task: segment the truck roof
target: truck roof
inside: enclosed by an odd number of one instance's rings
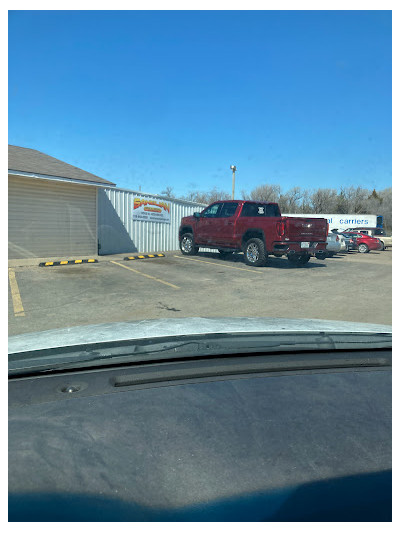
[[[233,199],[235,200],[217,200],[213,202],[212,203],[212,204],[220,202],[229,203],[250,203],[267,204],[271,204],[278,205],[277,202],[271,202],[259,200],[239,200]]]

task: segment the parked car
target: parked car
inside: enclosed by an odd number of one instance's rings
[[[382,243],[382,250],[383,250],[388,247],[392,247],[392,236],[387,235],[385,230],[381,228],[353,228],[347,231],[356,231],[372,237],[378,238]]]
[[[339,233],[339,241],[341,245],[341,248],[340,253],[347,253],[348,251],[347,243],[346,242],[345,238],[341,235]]]
[[[237,200],[215,202],[206,208],[200,213],[196,212],[191,216],[182,218],[181,225],[179,229],[179,240],[181,252],[185,255],[193,255],[197,253],[200,247],[214,248],[224,255],[243,250],[245,263],[252,266],[262,266],[266,263],[268,255],[279,257],[286,255],[291,262],[299,265],[307,263],[312,256],[321,259],[325,259],[326,253],[326,239],[328,232],[328,224],[325,218],[287,217],[282,216],[278,204],[269,202],[261,202]]]
[[[358,252],[363,253],[368,253],[372,250],[381,250],[381,242],[379,239],[357,232],[346,232],[346,236],[350,236],[355,239]]]
[[[341,239],[340,241],[339,236],[339,235],[335,233],[329,233],[326,240],[327,243],[326,252],[327,257],[331,257],[336,254],[342,251]]]
[[[344,239],[346,244],[347,252],[355,250],[357,250],[357,243],[353,236],[342,233],[338,234]]]

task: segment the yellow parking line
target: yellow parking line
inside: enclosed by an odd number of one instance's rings
[[[197,259],[191,258],[183,256],[174,255],[174,257],[187,260],[196,261],[198,262],[210,264],[215,266],[229,268],[233,269],[240,270],[257,274],[263,274],[262,270],[257,269],[255,268],[254,270],[245,268],[231,266],[223,263],[218,263]]]
[[[180,289],[180,287],[152,276],[141,272],[137,270],[120,263],[113,261],[110,262],[124,268],[125,268],[145,277],[169,286],[176,289]]]
[[[25,316],[24,310],[18,286],[16,279],[14,270],[9,267],[9,279],[10,285],[13,304],[14,312],[15,316]]]

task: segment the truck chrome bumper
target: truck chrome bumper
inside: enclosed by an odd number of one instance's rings
[[[313,255],[324,253],[326,250],[327,242],[312,242],[312,241],[308,243],[294,242],[277,242],[273,244],[273,249],[274,253],[289,254],[299,253],[303,254],[307,253]],[[305,245],[308,244],[308,246]]]

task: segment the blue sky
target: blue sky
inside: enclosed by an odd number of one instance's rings
[[[279,183],[284,191],[297,185],[303,188],[354,186],[381,189],[391,186],[391,116],[391,11],[9,11],[9,143],[39,150],[117,183],[119,187],[157,193],[170,185],[178,196],[193,190],[231,189],[231,163],[237,166],[236,191],[249,190],[264,183]]]

